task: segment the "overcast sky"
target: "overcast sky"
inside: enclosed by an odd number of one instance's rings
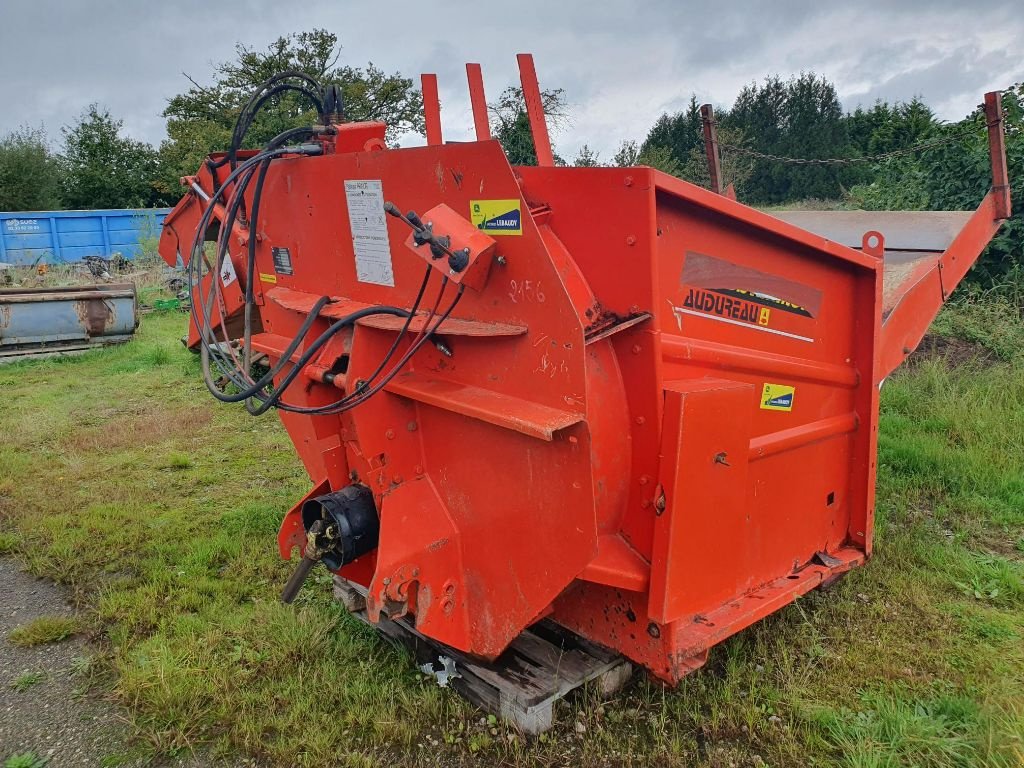
[[[231,58],[235,42],[262,47],[281,34],[321,27],[334,31],[343,43],[342,61],[357,66],[371,61],[388,72],[438,73],[445,139],[468,139],[471,130],[464,62],[481,62],[489,97],[516,81],[515,53],[534,52],[542,87],[563,87],[570,104],[572,124],[554,137],[558,152],[571,159],[584,141],[608,160],[622,139],[641,139],[659,114],[680,109],[692,93],[717,105],[729,105],[742,85],[770,73],[789,74],[812,69],[835,82],[845,108],[920,95],[945,120],[958,120],[980,102],[983,92],[1024,79],[1024,14],[1019,0],[973,3],[962,0],[827,2],[603,2],[599,0],[517,0],[501,2],[397,2],[210,0],[0,0],[0,69],[5,75],[0,134],[22,125],[43,125],[53,138],[92,101],[107,107],[134,137],[157,143],[165,136],[161,113],[169,97],[188,88],[183,72],[207,83],[213,63]]]

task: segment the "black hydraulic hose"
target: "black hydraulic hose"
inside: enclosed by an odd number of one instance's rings
[[[192,319],[200,333],[202,350],[205,355],[210,355],[210,340],[217,341],[211,332],[210,326],[215,286],[211,286],[208,298],[204,302],[202,288],[202,264],[205,258],[203,254],[202,239],[210,223],[217,198],[222,196],[226,186],[261,161],[269,157],[296,152],[295,148],[283,147],[267,152],[263,152],[247,160],[230,173],[219,191],[212,196],[196,230],[189,259],[189,275],[199,302],[191,302],[190,312]],[[217,273],[220,269],[220,248],[211,271]],[[238,382],[218,361],[218,368],[233,381]],[[202,304],[203,316],[201,324],[197,311],[196,303]],[[207,380],[207,386],[211,389],[212,381]]]
[[[244,191],[250,180],[254,169],[248,170],[242,176],[240,166],[236,193],[232,199],[222,223],[216,251],[215,266],[218,273],[227,249],[227,245],[239,205],[244,197]],[[276,156],[285,152],[272,153],[281,148],[277,146],[297,136],[314,133],[311,128],[294,128],[283,132],[270,141],[262,154],[246,160],[246,165],[253,166],[260,161],[267,164]],[[209,353],[207,336],[212,310],[213,290],[207,302],[202,301],[201,278],[201,266],[194,271],[190,271],[190,276],[194,276],[194,281],[199,299],[204,308],[204,325],[200,326],[195,313],[195,303],[193,303],[192,314],[198,328],[203,332],[201,337],[204,349]],[[213,208],[212,203],[223,194],[223,190],[234,176],[230,174],[220,189],[216,191],[210,205],[205,212],[193,244],[193,255],[190,259],[190,268],[192,267],[199,236],[209,225]],[[227,377],[237,385],[243,388],[246,382],[251,383],[248,372],[242,372],[241,381],[237,378],[221,364],[222,357],[214,353],[214,361],[221,374]],[[251,277],[247,282],[247,286],[251,288],[252,282]],[[237,364],[234,371],[238,373]]]
[[[428,265],[418,293],[413,305],[407,314],[406,320],[387,353],[383,357],[374,372],[363,382],[363,386],[370,384],[390,361],[401,340],[407,332],[412,320],[418,309],[429,280],[433,268]],[[285,404],[279,406],[290,412],[312,415],[337,412],[338,408],[362,394],[365,390],[360,389],[352,391],[333,403],[319,406],[296,406]]]
[[[316,94],[305,88],[287,84],[282,84],[270,90],[258,100],[244,122],[240,119],[236,126],[227,157],[229,163],[233,169],[237,161],[237,153],[240,148],[245,135],[251,127],[257,112],[268,100],[279,94],[291,91],[305,95],[313,102],[318,111],[318,115],[323,115],[323,103]]]
[[[421,335],[406,352],[396,365],[371,389],[361,392],[354,392],[358,397],[346,403],[344,398],[336,403],[326,406],[322,406],[320,410],[301,411],[304,413],[325,414],[341,413],[361,405],[382,390],[401,370],[405,365],[436,332],[439,328],[448,318],[459,302],[465,290],[465,285],[460,285],[456,296],[445,311],[429,330],[426,327]],[[442,295],[445,286],[442,285]],[[437,298],[439,304],[441,295]]]
[[[282,370],[284,365],[291,357],[319,315],[320,311],[331,301],[329,297],[323,295],[314,305],[296,334],[282,354],[281,361],[250,387],[238,393],[227,394],[219,390],[213,393],[215,397],[223,402],[237,402],[248,399],[272,382],[274,376]]]
[[[408,330],[421,302],[433,270],[431,266],[427,265],[424,276],[417,294],[408,316],[392,344],[377,367],[365,381],[365,385],[369,385],[374,381],[391,359]]]
[[[249,97],[239,114],[232,137],[232,145],[237,149],[260,107],[275,94],[288,91],[296,91],[304,94],[314,103],[320,116],[324,114],[324,105],[321,97],[322,87],[317,79],[300,70],[287,70],[275,74],[256,87]],[[290,79],[305,81],[305,86],[282,82]]]
[[[251,320],[254,295],[256,248],[259,209],[261,203],[263,186],[273,158],[269,158],[261,162],[253,195],[249,219],[247,251],[247,260],[243,336],[243,371],[247,376],[251,366]],[[314,134],[313,128],[298,128],[286,131],[276,137],[268,145],[269,149],[276,142],[284,142],[296,137]]]
[[[228,154],[211,164],[212,169],[231,161],[233,171],[238,149],[260,106],[275,93],[287,91],[297,91],[307,96],[316,107],[320,116],[324,116],[325,106],[321,97],[322,87],[317,79],[306,73],[298,70],[288,70],[275,74],[256,87],[242,108],[236,121]],[[272,86],[288,79],[296,79],[305,82],[306,86],[282,83],[281,89],[269,94],[264,93],[269,89],[273,90]]]
[[[378,314],[386,314],[396,316],[405,316],[408,311],[395,307],[383,305],[382,306],[368,307],[356,311],[336,321],[305,349],[271,396],[258,407],[252,411],[253,415],[260,415],[278,403],[284,391],[327,341],[342,329],[353,324],[361,318]],[[294,412],[305,412],[300,409]],[[288,411],[293,407],[289,406]]]

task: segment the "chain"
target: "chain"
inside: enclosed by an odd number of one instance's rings
[[[870,163],[882,161],[894,157],[926,151],[961,140],[973,134],[973,128],[965,130],[943,138],[881,154],[847,158],[798,158],[761,152],[741,146],[718,142],[718,146],[722,149],[764,160],[797,165],[848,165],[858,163]]]

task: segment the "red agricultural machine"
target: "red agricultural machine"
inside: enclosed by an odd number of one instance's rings
[[[932,318],[1010,213],[999,94],[986,96],[994,185],[973,214],[794,214],[792,223],[649,168],[555,167],[531,57],[518,60],[538,165],[512,168],[489,130],[479,65],[467,65],[477,141],[442,143],[436,80],[424,75],[427,146],[394,149],[386,145],[384,123],[344,121],[338,93],[291,72],[270,80],[245,107],[230,151],[209,157],[164,225],[160,250],[167,262],[186,261],[194,286],[189,344],[200,351],[209,388],[219,400],[243,402],[253,414],[276,408],[313,482],[310,492],[285,515],[278,540],[282,557],[304,554],[283,598],[291,599],[316,561],[365,590],[369,620],[406,617],[421,636],[474,657],[493,659],[542,618],[634,661],[671,684],[704,663],[710,647],[866,560],[871,555],[880,382],[919,344]],[[314,103],[320,123],[283,133],[261,151],[238,150],[253,113],[286,87]],[[268,362],[265,374],[252,372],[257,354]]]

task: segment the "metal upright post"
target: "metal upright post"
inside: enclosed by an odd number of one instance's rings
[[[703,125],[704,142],[710,180],[710,189],[718,194],[723,194],[722,180],[717,135],[712,106],[708,104],[703,104],[700,109]]]

